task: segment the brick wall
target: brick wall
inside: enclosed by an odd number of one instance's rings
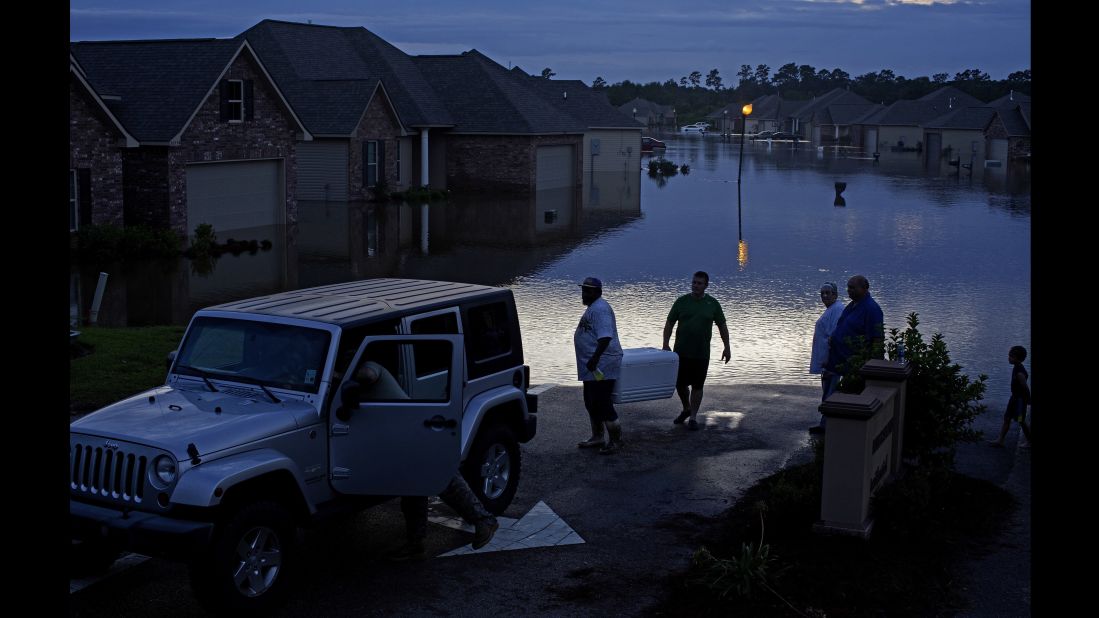
[[[97,225],[108,224],[121,226],[123,222],[123,161],[124,139],[122,135],[79,81],[70,75],[69,121],[70,125],[70,169],[91,169],[91,204],[78,204],[78,210],[90,209],[90,222]],[[87,212],[80,214],[81,221],[87,221]]]
[[[473,192],[483,191],[522,194],[534,192],[536,182],[536,150],[538,146],[573,145],[576,153],[582,153],[582,135],[542,136],[500,136],[446,135],[447,185],[452,191]],[[581,180],[582,162],[577,155],[574,176],[578,184]]]
[[[168,172],[168,218],[170,226],[178,232],[189,234],[191,226],[187,223],[186,176],[186,163],[200,162],[269,159],[282,159],[286,215],[285,220],[287,224],[297,223],[296,196],[297,163],[294,145],[296,136],[300,129],[263,73],[259,71],[250,54],[245,50],[233,63],[222,79],[253,80],[254,118],[240,123],[223,122],[220,118],[220,91],[216,86],[182,135],[179,147],[170,148],[167,156]]]
[[[380,87],[369,104],[363,118],[355,131],[349,148],[349,199],[354,200],[370,199],[372,192],[365,187],[364,166],[364,142],[375,140],[384,142],[384,177],[390,191],[396,190],[397,178],[397,165],[396,154],[400,128],[388,102]],[[407,158],[408,152],[401,155]]]

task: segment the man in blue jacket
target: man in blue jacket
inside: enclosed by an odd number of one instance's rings
[[[850,357],[861,351],[867,351],[872,358],[884,358],[884,321],[882,309],[869,293],[870,285],[866,277],[856,274],[847,282],[847,292],[852,301],[844,307],[834,330],[829,338],[828,357],[822,376],[833,381],[833,388],[848,370],[847,363]],[[809,429],[814,433],[823,433],[823,419],[822,425]]]

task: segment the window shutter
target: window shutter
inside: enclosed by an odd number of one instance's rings
[[[228,80],[222,80],[219,85],[220,103],[220,121],[227,122],[229,118],[228,89],[229,87]]]
[[[77,205],[79,222],[80,226],[90,226],[92,222],[91,178],[91,170],[87,168],[77,169],[77,192],[78,190]]]
[[[378,140],[377,153],[377,166],[378,184],[384,184],[386,179],[385,164],[385,140]]]
[[[253,120],[254,116],[253,93],[253,80],[244,80],[243,85],[244,111],[244,120]]]
[[[367,139],[361,142],[362,146],[362,184],[363,188],[368,187],[368,147],[369,143]]]

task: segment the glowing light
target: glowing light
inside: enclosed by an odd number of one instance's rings
[[[738,263],[742,271],[748,260],[748,247],[746,241],[740,240],[738,243]]]

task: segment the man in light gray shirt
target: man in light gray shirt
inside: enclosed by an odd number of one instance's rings
[[[600,454],[612,454],[621,447],[621,429],[612,399],[613,390],[620,371],[623,354],[617,331],[614,313],[610,305],[602,297],[602,282],[596,278],[588,276],[581,285],[582,301],[587,308],[580,320],[574,334],[574,345],[577,363],[578,379],[583,382],[584,403],[590,418],[592,434],[589,439],[578,444],[581,448],[600,447]],[[604,444],[604,425],[610,436]]]

